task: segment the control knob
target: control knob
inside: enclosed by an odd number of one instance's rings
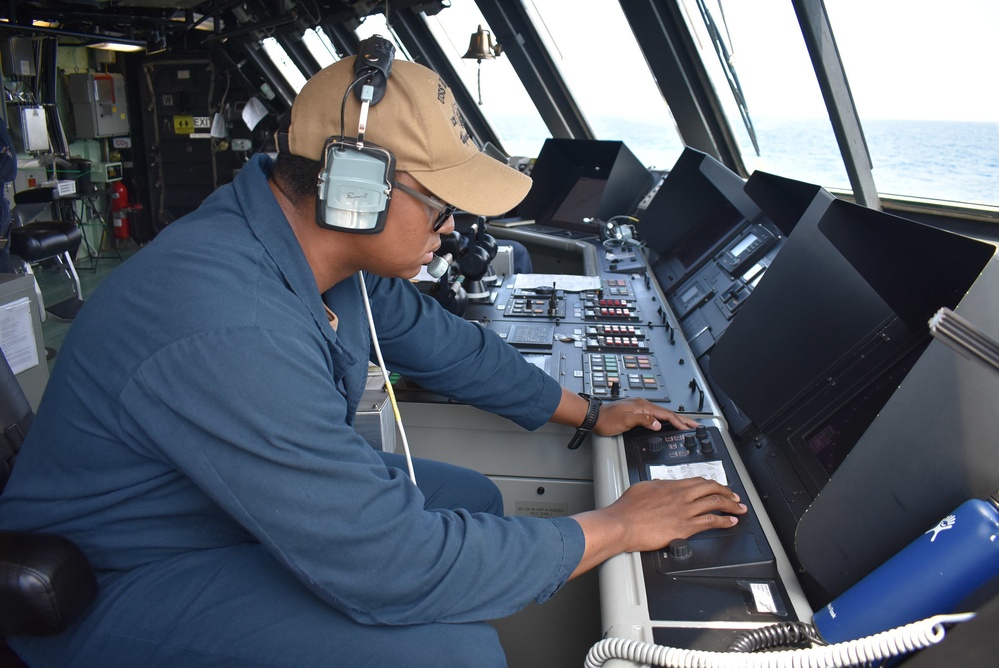
[[[696,428],[695,431],[696,438],[700,443],[700,449],[702,453],[707,454],[712,453],[714,449],[711,439],[705,426],[701,425]]]
[[[692,556],[693,552],[689,544],[689,541],[685,539],[676,539],[668,544],[666,549],[668,557],[675,560],[683,560]]]

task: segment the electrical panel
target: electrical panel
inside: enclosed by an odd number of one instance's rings
[[[129,130],[124,79],[123,75],[116,73],[99,73],[89,72],[68,75],[70,97],[75,121],[76,137],[80,139],[107,137],[128,134]]]
[[[40,106],[19,106],[20,126],[11,123],[11,128],[16,148],[26,153],[35,152],[45,152],[50,150],[50,144],[48,132],[48,122],[45,108]],[[16,144],[20,139],[20,145]]]
[[[0,71],[4,77],[19,77],[36,76],[36,56],[35,51],[36,39],[22,37],[11,37],[4,39],[0,39]]]
[[[91,173],[92,181],[101,183],[109,183],[121,180],[123,176],[121,162],[94,162],[92,168]]]

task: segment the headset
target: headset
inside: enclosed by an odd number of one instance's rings
[[[327,138],[323,151],[323,165],[318,176],[317,211],[316,216],[317,224],[326,229],[356,233],[372,234],[380,232],[384,227],[389,201],[392,195],[395,166],[395,157],[391,152],[372,143],[365,144],[364,137],[370,105],[376,104],[384,97],[395,51],[394,45],[383,37],[376,35],[361,41],[354,65],[354,79],[344,92],[340,110],[340,136]],[[344,126],[345,106],[352,90],[361,102],[356,138],[345,137]]]
[[[327,138],[322,151],[322,166],[317,177],[316,222],[322,228],[336,231],[375,235],[383,230],[393,190],[396,161],[391,151],[364,140],[369,109],[384,97],[396,49],[390,41],[379,35],[374,35],[360,42],[354,64],[354,78],[343,94],[340,110],[341,135]],[[361,103],[356,137],[345,137],[345,107],[352,90]],[[426,271],[436,280],[448,270],[449,261],[435,254]],[[278,133],[277,140],[279,149],[290,152],[287,133]]]
[[[341,136],[328,138],[323,148],[323,166],[318,175],[318,182],[316,222],[325,229],[355,233],[372,234],[381,232],[384,226],[393,189],[396,160],[391,151],[364,140],[369,108],[384,97],[395,51],[394,44],[379,35],[373,35],[360,43],[354,65],[355,78],[344,93],[340,111]],[[344,136],[346,102],[352,90],[361,102],[356,138],[348,138]],[[449,266],[449,261],[435,254],[426,271],[435,279],[442,278]]]
[[[600,238],[604,247],[608,249],[632,246],[642,247],[644,243],[638,240],[637,231],[633,223],[637,223],[638,219],[631,216],[617,215],[605,222],[595,218],[584,218],[582,222],[597,224]],[[626,220],[631,222],[625,223],[618,223],[617,220]]]

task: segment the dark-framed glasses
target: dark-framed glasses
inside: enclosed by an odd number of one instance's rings
[[[456,212],[456,207],[448,204],[432,196],[428,196],[404,184],[397,181],[393,181],[395,187],[438,212],[433,224],[433,231],[436,232],[440,230],[446,222]]]

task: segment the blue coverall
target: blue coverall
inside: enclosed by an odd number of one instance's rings
[[[501,517],[483,476],[442,464],[419,462],[415,487],[392,455],[380,455],[355,432],[352,423],[367,375],[371,346],[356,275],[321,296],[301,248],[266,183],[271,160],[258,155],[192,214],[176,221],[113,273],[88,301],[69,332],[0,506],[0,528],[58,532],[79,544],[99,574],[100,596],[83,620],[57,638],[9,640],[34,668],[49,666],[409,666],[504,665],[502,651],[488,621],[554,595],[580,561],[584,545],[581,527],[571,518]],[[387,366],[434,391],[505,416],[529,430],[549,420],[559,402],[560,386],[492,333],[447,313],[406,281],[365,276]],[[336,332],[330,325],[323,302],[340,318]]]

